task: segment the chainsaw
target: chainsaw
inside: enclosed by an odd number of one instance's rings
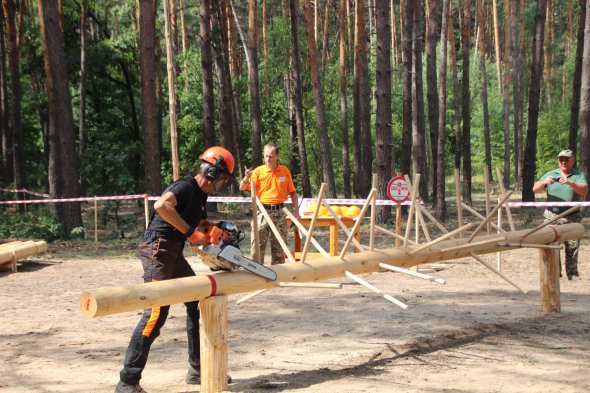
[[[277,276],[275,271],[255,261],[244,256],[239,247],[239,243],[245,238],[245,234],[237,228],[234,224],[223,222],[221,224],[222,230],[217,226],[212,226],[206,229],[205,234],[209,235],[210,244],[205,245],[192,248],[201,258],[204,263],[211,268],[212,271],[230,271],[239,269],[240,267],[254,274],[271,281],[275,281]]]

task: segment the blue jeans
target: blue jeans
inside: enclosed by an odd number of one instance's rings
[[[144,271],[144,282],[159,281],[196,275],[184,257],[183,250],[185,241],[184,237],[177,236],[168,238],[156,238],[147,242],[142,242],[139,247],[140,257]],[[126,354],[123,368],[120,372],[120,380],[129,384],[136,384],[140,381],[142,372],[147,362],[151,345],[160,334],[160,330],[166,322],[170,306],[162,306],[144,310],[143,314],[132,335]],[[186,323],[188,343],[188,361],[190,366],[197,370],[200,369],[199,304],[198,300],[185,303],[187,315]]]

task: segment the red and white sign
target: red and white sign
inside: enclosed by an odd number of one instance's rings
[[[410,192],[408,184],[404,177],[399,176],[391,179],[388,184],[387,189],[387,193],[390,199],[394,202],[400,204],[408,200]]]

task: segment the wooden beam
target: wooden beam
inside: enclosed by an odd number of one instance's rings
[[[80,295],[80,309],[82,314],[89,318],[203,299],[211,296],[236,294],[274,288],[274,283],[245,271],[237,270],[162,281],[110,288],[103,288],[85,292]],[[527,230],[506,233],[501,241],[495,238],[465,244],[466,239],[447,240],[436,245],[427,253],[409,254],[407,248],[388,248],[349,254],[342,260],[338,256],[308,260],[305,264],[299,262],[274,265],[273,269],[277,274],[277,282],[316,282],[341,277],[348,271],[354,274],[359,274],[382,271],[380,263],[406,268],[426,263],[437,262],[470,256],[472,252],[478,255],[497,252],[500,247],[496,242],[520,243]],[[561,241],[578,239],[584,236],[584,226],[579,223],[571,223],[549,228],[541,229],[527,238],[527,242],[533,244],[551,244],[557,235]]]

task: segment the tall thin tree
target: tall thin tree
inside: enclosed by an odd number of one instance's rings
[[[343,161],[343,187],[345,199],[351,197],[351,182],[350,159],[348,110],[347,93],[346,42],[347,38],[346,19],[346,6],[347,0],[340,0],[339,16],[340,38],[340,96],[341,118],[342,159]]]
[[[249,60],[248,75],[250,99],[250,119],[252,123],[252,136],[253,158],[253,165],[258,167],[262,162],[262,139],[263,133],[260,103],[258,65],[258,21],[257,0],[248,0],[248,54]]]
[[[293,107],[294,111],[295,123],[297,131],[297,139],[301,178],[304,197],[311,197],[311,190],[310,177],[305,137],[302,88],[301,77],[301,65],[298,34],[298,13],[297,0],[289,0],[291,41],[292,79]]]
[[[403,82],[402,93],[403,99],[402,110],[403,114],[401,170],[403,174],[410,174],[412,143],[412,60],[413,56],[412,49],[412,28],[414,9],[411,0],[405,0],[405,4],[402,15],[403,21],[402,46],[402,56]]]
[[[585,27],[586,0],[579,0],[579,4],[580,8],[578,29],[574,72],[572,80],[572,91],[569,134],[568,143],[568,147],[575,152],[577,152],[577,142],[579,123],[582,72],[583,54],[584,49],[585,33],[584,31]]]
[[[439,79],[440,81],[439,106],[438,137],[438,152],[437,161],[438,173],[436,181],[436,186],[437,190],[436,195],[435,213],[437,217],[442,220],[446,220],[447,211],[445,197],[445,141],[446,137],[445,133],[446,123],[446,90],[447,68],[447,44],[448,22],[449,0],[443,0],[442,8],[441,39],[440,55],[441,59]]]
[[[535,17],[535,32],[533,40],[533,56],[531,62],[531,69],[529,91],[528,122],[526,134],[522,178],[522,201],[534,201],[535,197],[532,189],[536,174],[537,131],[541,88],[543,76],[544,45],[543,45],[546,14],[546,0],[538,0]]]
[[[59,158],[59,166],[56,173],[60,177],[61,195],[55,195],[56,197],[69,198],[75,198],[80,196],[79,179],[79,173],[75,143],[75,130],[72,109],[72,104],[68,80],[63,31],[60,29],[58,8],[56,3],[48,1],[38,0],[37,4],[39,15],[45,67],[46,85],[51,122],[56,136],[57,146],[53,147],[59,149],[56,153]],[[67,203],[62,206],[60,219],[66,232],[66,236],[70,236],[74,229],[82,226],[81,212],[79,203]]]
[[[461,29],[462,57],[463,61],[462,70],[462,105],[463,137],[462,141],[463,171],[463,201],[471,206],[472,200],[472,168],[471,145],[471,106],[470,77],[470,68],[469,64],[471,35],[471,0],[463,0],[463,16]]]
[[[584,19],[585,23],[582,76],[580,113],[581,117],[580,138],[580,168],[584,173],[587,179],[590,178],[590,0],[587,0],[586,3]],[[587,195],[585,199],[590,200],[590,195]]]
[[[203,131],[204,147],[209,147],[215,145],[216,141],[214,125],[215,119],[214,94],[213,77],[213,64],[211,48],[211,0],[202,0],[200,4],[200,20],[199,24],[201,56],[202,91],[203,97]]]
[[[440,33],[440,15],[439,0],[427,0],[427,9],[428,9],[426,29],[427,33],[426,40],[426,78],[427,90],[428,118],[431,150],[430,161],[431,162],[429,176],[432,182],[433,202],[436,202],[437,182],[438,142],[439,120],[439,96],[437,76],[437,61],[436,46],[438,37]]]
[[[391,169],[391,162],[393,158],[392,133],[391,123],[392,119],[391,94],[391,34],[389,2],[385,1],[376,1],[375,8],[377,42],[376,53],[376,91],[377,109],[375,126],[376,130],[376,156],[377,178],[377,195],[379,199],[387,199],[387,184],[392,176]],[[377,210],[377,221],[382,223],[391,222],[391,206],[380,206]]]
[[[328,127],[324,104],[323,92],[319,72],[316,42],[314,38],[313,25],[313,17],[312,17],[310,0],[304,0],[304,11],[308,52],[308,57],[312,87],[316,112],[316,118],[318,130],[318,134],[323,180],[327,185],[327,196],[332,197],[336,197],[336,190],[330,150],[330,141],[328,135]]]
[[[9,54],[8,59],[10,75],[10,85],[12,92],[10,115],[10,121],[12,145],[12,158],[13,178],[17,189],[26,188],[27,184],[26,177],[26,170],[24,152],[24,139],[22,125],[22,121],[21,104],[22,96],[20,74],[20,50],[18,40],[16,6],[14,0],[3,0],[4,19],[6,26],[6,31],[8,39],[8,46]]]
[[[161,152],[160,113],[157,95],[158,74],[156,57],[157,45],[155,25],[156,21],[156,5],[154,0],[139,0],[140,20],[140,71],[142,106],[142,116],[144,151],[145,191],[151,195],[160,195],[162,191],[161,162]]]

